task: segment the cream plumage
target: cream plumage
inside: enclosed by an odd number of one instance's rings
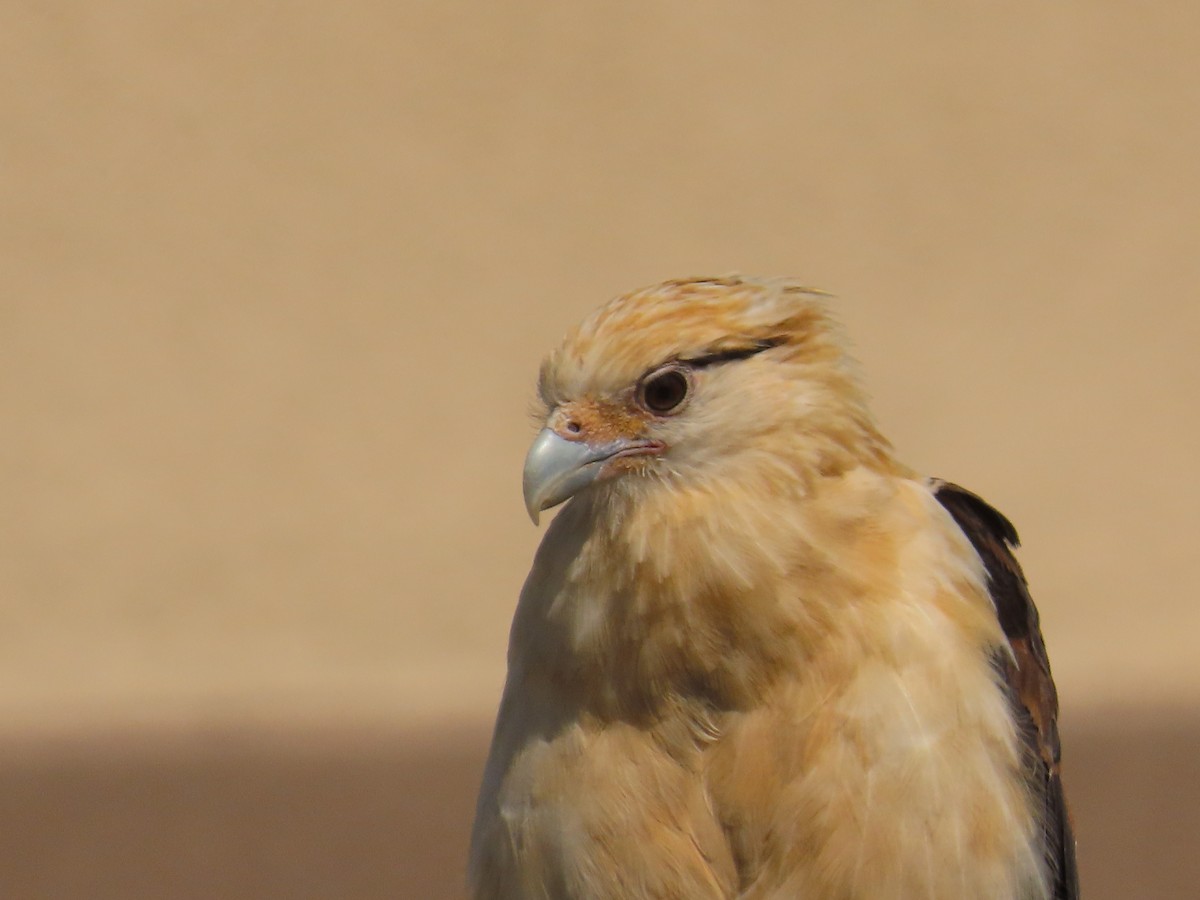
[[[509,671],[471,836],[470,881],[476,898],[1075,898],[1074,850],[1058,780],[1057,705],[1035,612],[1010,549],[1017,539],[1006,519],[963,489],[919,478],[899,463],[874,425],[824,297],[789,281],[731,277],[667,282],[611,301],[576,328],[543,364],[539,386],[547,423],[526,460],[525,491],[531,514],[570,498],[548,529],[520,598],[511,633]]]

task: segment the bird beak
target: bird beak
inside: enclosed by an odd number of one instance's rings
[[[658,454],[662,448],[661,443],[645,440],[619,439],[601,444],[565,438],[548,426],[538,434],[527,454],[523,474],[523,491],[526,508],[534,525],[538,524],[540,512],[564,502],[588,486],[603,474],[607,462],[617,457]]]

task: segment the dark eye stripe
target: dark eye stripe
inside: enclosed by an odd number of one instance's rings
[[[778,346],[782,343],[782,339],[759,340],[748,347],[727,350],[688,359],[679,360],[694,369],[702,368],[727,362],[745,359]]]

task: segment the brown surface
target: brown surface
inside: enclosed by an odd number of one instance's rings
[[[0,840],[7,859],[0,888],[5,897],[90,898],[244,898],[291,900],[306,898],[460,898],[466,839],[487,738],[487,730],[475,727],[422,735],[374,731],[255,734],[228,732],[58,747],[8,760],[0,779]],[[1084,894],[1090,900],[1193,897],[1200,878],[1200,861],[1190,848],[1200,828],[1200,719],[1140,714],[1078,723],[1066,732],[1070,789],[1078,835]],[[1163,773],[1171,773],[1171,802],[1164,802]]]
[[[1074,752],[1090,786],[1080,802],[1080,836],[1130,833],[1083,852],[1089,890],[1186,883],[1197,796],[1186,730],[1171,718],[1200,708],[1199,520],[1200,272],[1200,5],[1131,3],[882,4],[660,3],[353,4],[120,0],[111,4],[6,4],[0,7],[0,773],[32,866],[81,897],[210,869],[229,887],[297,877],[365,896],[398,878],[389,853],[413,853],[408,835],[462,834],[462,804],[436,828],[388,805],[423,766],[396,742],[354,737],[363,729],[438,737],[445,720],[485,727],[500,690],[508,616],[539,533],[525,523],[518,487],[531,384],[539,357],[577,316],[617,292],[666,277],[733,270],[798,276],[839,294],[884,426],[908,463],[975,489],[1016,521],[1068,721],[1088,723]],[[1115,704],[1183,711],[1146,726],[1106,717]],[[472,746],[448,778],[466,796]],[[421,852],[423,871],[442,878],[445,859]]]

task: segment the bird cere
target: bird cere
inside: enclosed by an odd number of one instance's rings
[[[527,456],[522,487],[530,517],[565,502],[546,532],[520,597],[510,636],[507,679],[476,811],[468,873],[475,898],[1077,898],[1075,852],[1059,774],[1057,699],[1033,602],[1014,554],[1018,536],[1009,521],[973,493],[907,469],[877,429],[826,296],[789,280],[730,277],[670,281],[616,298],[574,328],[541,367],[538,388],[544,423]]]

